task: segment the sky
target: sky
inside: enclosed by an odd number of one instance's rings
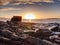
[[[51,18],[60,18],[60,0],[0,0],[0,17],[12,18],[10,17],[15,16],[22,16],[23,18],[24,20],[26,15],[27,14],[34,14],[36,18],[36,19],[40,19]]]

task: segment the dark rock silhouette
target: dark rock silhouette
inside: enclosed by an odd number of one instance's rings
[[[19,21],[21,22],[22,21],[22,17],[20,16],[13,16],[11,20],[12,22]]]

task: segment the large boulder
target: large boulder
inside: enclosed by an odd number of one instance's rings
[[[22,17],[20,16],[13,16],[11,20],[12,22],[19,21],[21,22],[22,21]]]

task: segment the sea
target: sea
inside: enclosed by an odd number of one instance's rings
[[[60,19],[34,19],[30,20],[26,19],[22,19],[22,22],[27,22],[38,23],[60,23]],[[4,22],[12,20],[10,19],[0,19],[0,21],[4,21]]]

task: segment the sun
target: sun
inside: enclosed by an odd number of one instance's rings
[[[25,14],[25,19],[35,19],[35,15],[33,14],[27,14],[26,16]]]

